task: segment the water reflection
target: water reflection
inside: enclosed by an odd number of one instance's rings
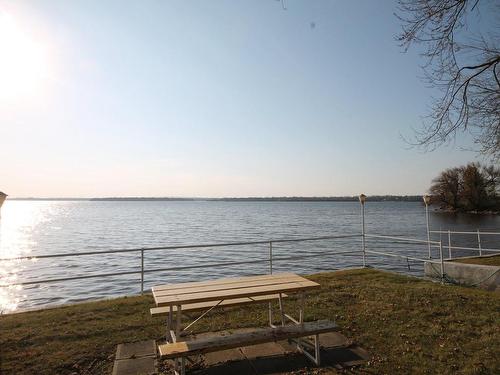
[[[2,208],[2,218],[0,222],[0,258],[129,248],[152,247],[180,244],[250,241],[274,238],[311,237],[328,235],[360,233],[360,211],[358,202],[166,202],[22,201],[6,201]],[[18,309],[36,307],[137,293],[140,289],[140,277],[134,274],[121,277],[101,278],[26,286],[22,288],[0,288],[0,311],[6,312]],[[0,261],[0,284],[80,276],[95,273],[107,273],[137,271],[141,267],[140,253],[117,253],[97,256],[54,258],[40,258],[35,264],[30,261]],[[307,263],[299,260],[273,263],[276,272],[295,272],[305,274],[361,265],[360,254],[337,256],[336,251],[358,251],[361,245],[359,239],[339,239],[334,241],[289,243],[276,244],[273,251],[277,257],[285,257],[291,254],[306,254],[326,250],[333,254],[307,258]],[[425,210],[421,203],[406,202],[366,202],[366,227],[367,233],[426,239]],[[236,259],[268,259],[268,246],[233,247],[146,252],[145,265],[146,269],[167,268],[181,264],[186,266],[214,262],[230,262]],[[145,282],[146,289],[159,283],[189,281],[210,278],[267,272],[267,264],[256,263],[242,267],[223,267],[215,269],[195,269],[164,273],[148,273]],[[433,230],[465,230],[500,231],[500,215],[456,215],[431,212],[430,223]],[[419,257],[428,256],[427,244],[408,244],[391,241],[371,240],[366,243],[370,250],[389,251]],[[369,256],[369,266],[422,276],[422,263],[410,262],[397,258]],[[477,247],[477,236],[452,235],[452,245]],[[483,248],[499,248],[499,236],[483,236],[481,241]],[[432,239],[443,239],[443,247],[447,246],[447,235],[433,234]],[[453,256],[462,255],[460,251],[454,251]],[[470,252],[463,255],[476,255]]]
[[[41,202],[17,202],[7,201],[3,204],[0,220],[0,258],[11,258],[29,255],[36,245],[33,236],[39,224],[47,220],[45,212],[49,206]],[[20,286],[0,287],[0,313],[12,311],[16,309],[21,299],[25,297]],[[14,260],[10,261],[0,261],[0,285],[15,283],[18,279],[19,273],[27,267],[27,263],[21,261]]]
[[[481,227],[484,232],[488,227],[492,230],[498,230],[498,224],[500,224],[500,218],[498,215],[490,214],[475,214],[457,213],[437,212],[433,212],[431,218],[434,222],[430,229],[436,229],[436,227],[442,227],[442,229],[446,229],[457,230],[457,228],[466,228],[469,230],[475,230]]]

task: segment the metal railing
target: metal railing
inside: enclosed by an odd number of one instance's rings
[[[410,243],[425,244],[438,247],[440,256],[436,261],[431,258],[419,258],[414,256],[410,256],[406,255],[380,251],[370,250],[364,250],[369,254],[373,254],[392,257],[408,260],[418,261],[425,263],[432,263],[439,264],[440,268],[441,278],[443,281],[445,276],[444,263],[443,250],[442,245],[442,241],[423,240],[411,238],[383,235],[369,234],[365,234],[365,237],[370,238],[379,239],[383,239],[405,243]]]
[[[372,254],[380,256],[385,256],[433,264],[439,264],[441,279],[445,280],[443,245],[442,241],[425,240],[412,238],[364,233],[364,229],[362,234],[353,234],[312,237],[274,239],[255,241],[195,244],[107,250],[103,251],[90,251],[71,253],[45,254],[4,258],[0,258],[0,262],[44,259],[49,258],[61,258],[91,256],[110,254],[131,253],[140,253],[140,269],[118,272],[100,273],[45,279],[30,280],[5,284],[0,284],[0,287],[20,286],[33,285],[98,278],[104,278],[127,275],[140,275],[140,292],[144,294],[145,275],[160,272],[208,268],[261,263],[269,263],[269,273],[273,274],[273,263],[281,261],[303,259],[325,255],[360,254],[363,266],[367,266],[366,254]],[[145,268],[145,255],[149,252],[164,250],[183,250],[224,247],[236,247],[250,245],[268,245],[268,256],[264,258],[245,260],[240,260],[156,268]],[[360,237],[361,241],[359,250],[337,251],[309,251],[305,254],[300,254],[281,256],[276,256],[273,252],[273,244],[313,241],[320,241]],[[421,257],[371,249],[366,239],[381,240],[411,244],[422,244],[439,249],[439,258]],[[480,255],[484,252],[500,252],[500,249],[486,249],[481,247],[480,235],[500,235],[496,232],[484,232],[430,231],[430,233],[449,234],[474,234],[478,236],[479,247],[475,248],[455,246],[451,246],[451,241],[448,242],[449,254],[451,260],[451,249],[478,250]]]
[[[482,232],[478,229],[475,231],[467,231],[435,230],[430,230],[429,233],[440,234],[447,234],[448,240],[446,248],[448,248],[448,259],[453,259],[452,254],[453,249],[457,250],[461,250],[478,251],[479,256],[483,256],[483,252],[492,253],[500,252],[500,249],[484,248],[481,243],[481,235],[485,236],[489,236],[493,235],[500,236],[500,232],[494,232],[486,231]],[[452,246],[452,242],[451,240],[453,234],[466,235],[473,235],[477,237],[478,248],[471,247],[461,246]]]
[[[0,287],[21,286],[43,284],[86,279],[97,278],[102,278],[127,275],[140,275],[141,294],[144,293],[145,274],[172,271],[203,268],[263,263],[269,263],[269,273],[273,273],[273,262],[288,260],[304,259],[326,254],[340,254],[359,253],[363,250],[335,251],[317,251],[304,254],[288,256],[275,256],[273,253],[273,244],[312,241],[321,241],[348,238],[362,238],[361,234],[352,234],[348,235],[343,235],[312,237],[275,239],[258,241],[215,243],[184,245],[165,246],[142,248],[122,249],[99,251],[91,251],[71,253],[47,254],[4,258],[0,258],[0,262],[5,261],[12,261],[33,260],[51,258],[58,258],[88,256],[125,253],[140,253],[140,269],[138,270],[73,276],[69,277],[34,280],[4,284],[0,284]],[[254,245],[264,245],[266,243],[269,247],[268,257],[254,260],[233,261],[214,263],[206,263],[193,265],[146,269],[144,261],[146,252],[162,250],[197,249],[204,248],[227,247]]]

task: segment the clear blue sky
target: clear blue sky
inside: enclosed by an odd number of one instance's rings
[[[431,179],[442,169],[475,160],[474,154],[455,145],[430,153],[408,148],[400,134],[410,136],[431,102],[431,91],[419,80],[421,59],[414,51],[404,54],[393,38],[401,26],[393,14],[396,3],[389,1],[287,1],[287,11],[275,0],[241,1],[112,1],[0,0],[0,24],[19,40],[20,52],[5,41],[0,54],[11,57],[0,76],[8,83],[0,92],[4,99],[0,104],[0,189],[13,196],[81,197],[102,196],[249,196],[389,194],[421,194],[428,188]],[[470,147],[466,140],[459,145]]]

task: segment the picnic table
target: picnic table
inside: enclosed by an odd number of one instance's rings
[[[276,340],[280,337],[290,338],[295,337],[299,339],[298,344],[299,350],[303,349],[300,345],[300,338],[312,332],[315,336],[316,342],[320,331],[325,333],[327,328],[331,331],[335,323],[305,326],[303,321],[304,317],[304,292],[312,289],[319,288],[319,284],[292,273],[281,273],[277,274],[229,278],[196,282],[160,285],[152,288],[153,295],[156,307],[151,310],[152,314],[163,314],[167,316],[166,344],[159,346],[160,355],[170,358],[175,358],[175,372],[180,369],[183,374],[185,370],[184,358],[189,354],[221,350],[240,344],[252,344]],[[241,335],[234,335],[232,339],[228,337],[203,343],[187,343],[181,338],[189,333],[189,329],[213,309],[220,306],[231,306],[264,302],[278,300],[279,306],[280,328],[273,324],[273,317],[272,304],[269,302],[269,323],[270,329],[262,330],[258,333]],[[299,293],[299,309],[297,319],[285,311],[283,299],[291,293]],[[203,311],[197,318],[183,327],[182,323],[182,311],[199,310]],[[316,354],[316,358],[303,351],[310,359],[319,365],[319,343],[315,342],[314,346]],[[287,322],[299,328],[288,327]],[[178,362],[176,355],[181,357]]]

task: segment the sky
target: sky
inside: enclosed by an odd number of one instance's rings
[[[403,137],[412,137],[412,128],[418,128],[436,93],[421,81],[423,61],[414,49],[405,54],[394,39],[400,28],[394,1],[286,0],[286,11],[277,0],[184,1],[0,0],[0,189],[12,197],[99,197],[122,196],[199,197],[292,196],[331,196],[365,194],[423,194],[440,170],[478,160],[475,153],[462,150],[472,147],[467,133],[456,143],[430,153],[410,147]]]

